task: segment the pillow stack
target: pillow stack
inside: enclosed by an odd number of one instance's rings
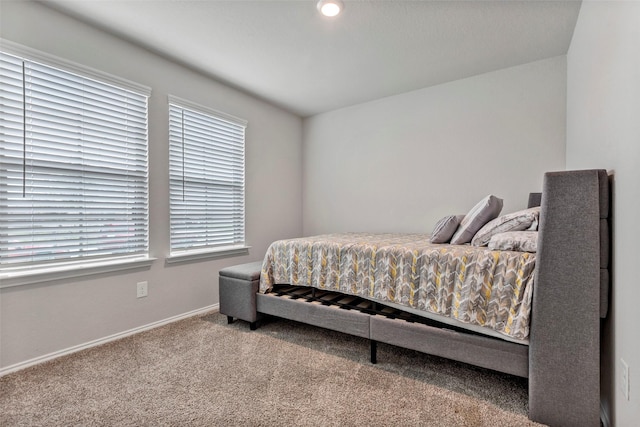
[[[505,250],[535,252],[537,248],[537,228],[540,211],[540,207],[531,208],[499,216],[503,206],[503,200],[493,195],[488,195],[479,202],[465,215],[450,215],[443,218],[436,223],[430,239],[431,243],[449,243],[458,245],[469,243],[475,246],[488,246],[493,250]]]

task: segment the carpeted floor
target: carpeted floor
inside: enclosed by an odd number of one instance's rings
[[[247,322],[226,323],[226,317],[217,312],[181,321],[68,356],[0,378],[0,426],[373,426],[536,426],[527,417],[527,385],[526,380],[379,343],[377,366],[369,363],[369,346],[366,340],[281,319],[269,319],[256,331],[249,331]]]

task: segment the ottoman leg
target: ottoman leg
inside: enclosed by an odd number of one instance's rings
[[[231,316],[227,316],[227,322],[228,324],[232,324],[233,322],[233,317]]]

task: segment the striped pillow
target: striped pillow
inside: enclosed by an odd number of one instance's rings
[[[488,222],[496,218],[502,209],[503,205],[503,200],[493,195],[488,195],[474,206],[465,216],[458,229],[453,236],[451,240],[451,244],[462,244],[469,243],[477,232],[480,229]]]
[[[430,243],[448,243],[460,224],[465,215],[450,215],[444,217],[438,221],[435,225],[430,238]]]

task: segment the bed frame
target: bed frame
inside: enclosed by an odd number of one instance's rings
[[[339,331],[369,339],[371,343],[371,362],[376,363],[376,346],[379,341],[527,378],[529,385],[529,419],[552,426],[600,426],[600,323],[607,313],[609,288],[609,178],[605,170],[584,170],[545,173],[542,196],[533,192],[529,199],[530,206],[541,204],[541,211],[529,342],[529,346],[482,335],[415,317],[367,300],[305,288],[284,286],[266,294],[257,294],[260,263],[220,272],[220,312],[227,315],[230,323],[234,317],[249,321],[253,330],[262,313]],[[244,280],[245,291],[239,287]]]

